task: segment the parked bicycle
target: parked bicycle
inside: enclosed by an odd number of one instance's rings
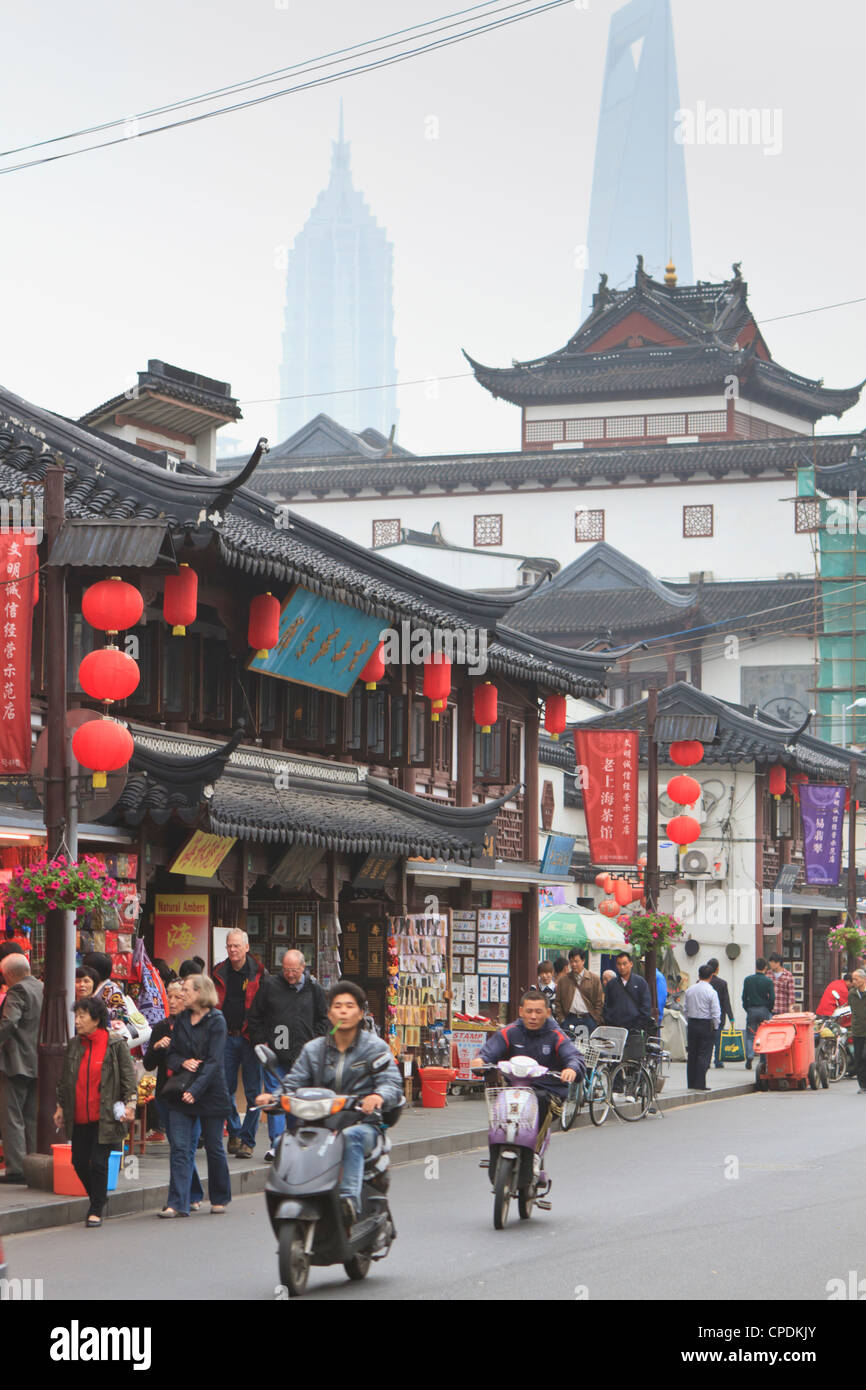
[[[656,1038],[647,1038],[642,1061],[634,1058],[623,1060],[611,1076],[611,1103],[615,1113],[624,1121],[633,1122],[643,1119],[648,1113],[661,1114],[655,1105],[656,1098],[662,1089],[670,1071],[671,1055]]]
[[[583,1107],[588,1105],[591,1122],[597,1126],[603,1124],[609,1113],[611,1105],[611,1083],[612,1071],[620,1063],[628,1033],[624,1028],[600,1027],[584,1042],[578,1042],[586,1061],[586,1074],[570,1085],[566,1099],[561,1103],[560,1124],[563,1131],[569,1130]]]

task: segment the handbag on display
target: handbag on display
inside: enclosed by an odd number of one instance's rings
[[[742,1031],[732,1027],[722,1030],[720,1040],[720,1055],[723,1061],[745,1061],[745,1046],[744,1035]]]

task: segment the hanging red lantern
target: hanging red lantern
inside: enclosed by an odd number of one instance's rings
[[[82,613],[86,621],[94,628],[113,634],[137,625],[143,613],[143,598],[138,589],[116,576],[92,584],[82,595]]]
[[[596,886],[604,888],[606,892],[607,890],[605,886],[609,876],[605,871],[596,875],[594,881]]]
[[[667,823],[667,837],[676,844],[681,846],[690,844],[700,837],[700,823],[691,816],[679,815]]]
[[[784,765],[778,764],[773,766],[769,769],[768,780],[768,785],[769,791],[777,800],[786,792],[787,784],[787,771]]]
[[[631,902],[645,902],[645,891],[643,885],[632,889]]]
[[[614,896],[617,903],[620,907],[628,906],[632,900],[632,886],[627,880],[621,878],[614,880]]]
[[[140,681],[140,670],[134,658],[112,646],[95,650],[84,657],[79,667],[79,685],[92,698],[108,703],[125,699],[137,689]]]
[[[385,674],[384,651],[384,642],[380,642],[368,659],[360,674],[360,680],[364,682],[366,690],[374,691]]]
[[[702,761],[704,754],[704,746],[699,740],[682,740],[674,742],[670,745],[670,756],[672,761],[678,765],[685,767],[694,765]]]
[[[167,576],[164,583],[164,593],[163,612],[165,620],[172,628],[172,635],[185,635],[187,627],[195,621],[197,610],[198,575],[189,564],[182,563],[177,574]]]
[[[473,692],[473,712],[475,724],[480,727],[482,733],[487,734],[491,732],[492,726],[496,724],[498,716],[498,694],[497,689],[490,681],[476,686]]]
[[[85,723],[75,730],[72,740],[72,752],[81,766],[93,772],[93,785],[96,789],[107,785],[106,773],[121,768],[129,762],[134,750],[134,741],[128,729],[116,720],[107,717]]]
[[[276,646],[279,639],[280,615],[280,600],[268,592],[256,596],[251,600],[248,623],[248,645],[255,650],[256,658],[265,659],[272,648]]]
[[[560,734],[565,731],[567,719],[566,708],[566,696],[559,694],[552,694],[546,697],[544,711],[544,727],[553,740],[558,740]]]
[[[608,895],[612,894],[614,880],[610,873],[606,872],[603,877],[603,881],[602,886],[604,890]]]
[[[598,909],[600,913],[608,917],[612,917],[617,916],[620,910],[619,906],[614,899],[605,899],[599,905]]]
[[[442,654],[434,653],[424,664],[423,695],[433,702],[440,702],[446,700],[451,690],[451,662]]]
[[[699,800],[701,793],[700,783],[694,778],[684,774],[680,774],[669,781],[666,788],[667,795],[673,802],[679,805],[693,805]]]

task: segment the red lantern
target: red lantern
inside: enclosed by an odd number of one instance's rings
[[[475,687],[473,694],[473,711],[475,724],[481,727],[481,732],[486,734],[491,732],[491,728],[497,722],[498,714],[498,694],[497,689],[491,682],[486,682]]]
[[[617,903],[614,899],[606,899],[600,903],[598,909],[600,913],[608,917],[613,917],[618,915],[620,909]]]
[[[642,885],[632,889],[631,902],[645,902],[645,891]]]
[[[365,688],[369,691],[375,690],[377,685],[383,678],[385,673],[384,652],[384,642],[380,642],[367,661],[360,674],[360,678],[365,684]]]
[[[778,764],[773,766],[769,769],[768,782],[769,791],[777,800],[785,793],[787,786],[787,773],[784,765]]]
[[[639,869],[645,869],[647,862],[647,855],[641,855],[637,861],[637,865]]]
[[[256,657],[260,659],[266,658],[270,650],[277,645],[279,637],[280,615],[280,602],[275,596],[268,592],[254,597],[251,602],[248,623],[248,645],[256,650]]]
[[[666,791],[669,798],[678,805],[694,805],[701,796],[701,784],[695,779],[685,774],[681,774],[671,779],[667,786]]]
[[[164,597],[163,610],[165,621],[172,626],[172,635],[185,635],[187,627],[195,621],[197,610],[197,599],[198,577],[196,572],[186,563],[180,565],[178,574],[167,576],[164,583]]]
[[[424,664],[423,695],[433,702],[439,702],[446,700],[451,690],[451,662],[442,654],[433,654]]]
[[[78,762],[93,773],[93,784],[94,788],[105,787],[107,782],[106,773],[121,768],[128,763],[134,750],[134,741],[128,729],[114,719],[104,718],[87,722],[74,731],[72,742],[72,750]]]
[[[691,816],[681,815],[672,819],[667,825],[667,837],[676,844],[681,846],[690,844],[700,837],[700,823]]]
[[[602,886],[606,894],[612,894],[614,881],[610,873],[606,872],[603,877]]]
[[[143,598],[138,589],[116,576],[91,585],[82,595],[82,612],[85,619],[92,627],[113,634],[134,626],[139,622],[143,612]]]
[[[687,767],[698,763],[704,758],[704,746],[699,740],[682,740],[674,742],[670,745],[670,756],[672,761],[680,766]]]
[[[596,875],[594,881],[596,885],[603,888],[607,891],[605,885],[609,876],[605,871]]]
[[[545,701],[544,718],[544,727],[553,740],[558,740],[560,734],[566,730],[566,696],[559,694],[548,695]]]
[[[140,681],[139,667],[133,658],[112,646],[90,652],[82,661],[79,668],[79,682],[83,690],[93,698],[107,703],[125,699],[137,689]]]
[[[620,907],[628,906],[632,900],[632,885],[626,880],[621,878],[614,881],[614,896],[617,903]]]

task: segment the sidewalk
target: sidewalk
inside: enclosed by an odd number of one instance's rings
[[[421,1160],[429,1156],[467,1152],[487,1145],[486,1107],[483,1098],[470,1097],[450,1098],[445,1109],[427,1110],[417,1107],[404,1112],[392,1136],[392,1161],[397,1164]],[[11,1187],[0,1192],[0,1236],[85,1221],[87,1199],[56,1195],[25,1187]],[[113,1216],[144,1211],[156,1211],[165,1205],[168,1186],[169,1145],[149,1144],[146,1156],[135,1155],[120,1175],[116,1191],[109,1196],[107,1215]],[[661,1110],[753,1093],[753,1079],[742,1063],[725,1066],[723,1075],[712,1067],[708,1074],[709,1093],[701,1093],[687,1090],[684,1063],[674,1063],[658,1104]],[[262,1124],[255,1156],[250,1160],[229,1159],[233,1196],[262,1192],[270,1166],[262,1161],[267,1147],[266,1130]],[[575,1123],[575,1127],[591,1124],[586,1112]],[[200,1154],[199,1171],[205,1178],[204,1164]]]

